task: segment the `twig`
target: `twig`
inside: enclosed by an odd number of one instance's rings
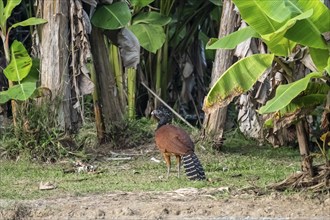
[[[118,153],[111,151],[109,152],[114,155],[127,156],[140,156],[144,154],[129,153]]]
[[[173,114],[174,114],[187,125],[191,128],[195,130],[196,130],[198,129],[193,126],[187,121],[179,114],[173,109],[164,101],[154,92],[147,86],[142,82],[141,83],[142,85],[163,104],[169,109],[170,109]]]
[[[124,160],[132,160],[132,157],[123,157],[121,158],[107,158],[107,160],[119,161]]]

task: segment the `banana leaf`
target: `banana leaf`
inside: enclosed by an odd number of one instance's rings
[[[162,27],[162,26],[158,25],[148,24],[143,24],[142,23],[138,24],[132,25],[128,27],[135,35],[138,39],[140,43],[141,46],[145,49],[153,53],[157,53],[155,52],[160,48],[161,48],[165,41],[166,36]]]
[[[9,101],[10,99],[10,98],[7,91],[1,91],[0,94],[0,104],[3,104]]]
[[[31,97],[36,89],[36,83],[32,82],[27,82],[21,84],[15,85],[11,87],[7,90],[7,94],[11,100],[12,99],[17,100],[24,101]]]
[[[301,113],[302,110],[304,114],[307,114],[311,112],[315,109],[315,107],[320,105],[324,103],[326,99],[327,94],[309,94],[309,95],[298,97],[292,100],[292,102],[290,103],[278,112],[277,113],[273,113],[274,115],[264,122],[264,126],[268,128],[274,127],[274,123],[278,124],[280,124],[275,127],[282,127],[286,125],[287,122],[287,124],[291,124],[293,118],[298,119],[298,117]],[[287,121],[286,118],[290,118]]]
[[[21,3],[21,0],[7,0],[7,3],[3,10],[4,20],[5,21],[9,18],[11,14],[13,9]],[[1,14],[1,10],[0,12]]]
[[[11,57],[10,62],[6,68],[4,69],[4,73],[8,80],[18,82],[25,78],[28,74],[29,73],[32,66],[32,60],[27,51],[22,43],[16,40],[12,43],[11,48]]]
[[[30,26],[35,25],[42,24],[47,22],[47,20],[40,18],[32,17],[30,18],[25,20],[14,24],[10,27],[13,28],[15,28],[19,26]]]
[[[309,50],[311,57],[313,61],[313,62],[317,68],[319,72],[323,71],[327,66],[328,65],[328,61],[330,58],[329,50],[327,49],[322,49],[314,48],[310,47]]]
[[[209,112],[217,108],[223,107],[230,103],[233,99],[235,97],[249,90],[253,86],[260,76],[264,73],[266,69],[270,67],[274,58],[274,54],[257,54],[242,59],[237,62],[233,65],[225,72],[221,76],[213,86],[210,90],[205,99],[203,109],[205,112]]]
[[[127,25],[130,22],[131,18],[131,14],[130,10],[128,6],[125,2],[118,2],[108,5],[103,5],[97,9],[92,17],[91,21],[94,26],[105,29],[112,30],[118,29],[123,27]]]
[[[154,1],[155,0],[130,0],[131,4],[136,7],[143,7],[148,5]]]
[[[285,85],[281,85],[276,89],[276,93],[274,98],[270,100],[263,106],[259,109],[259,114],[264,114],[278,111],[286,106],[295,98],[302,92],[305,91],[309,83],[311,78],[318,78],[322,77],[322,73],[315,72],[309,74],[303,78],[297,81]]]
[[[330,10],[320,1],[313,1],[291,0],[287,0],[286,3],[287,6],[295,10],[295,13],[302,13],[311,9],[313,9],[313,15],[307,19],[303,20],[297,21],[295,25],[286,32],[285,37],[291,40],[306,46],[323,49],[327,49],[327,45],[321,34],[330,30]]]
[[[226,49],[234,49],[239,43],[243,42],[248,39],[252,37],[256,37],[255,38],[259,37],[259,34],[251,27],[249,26],[244,28],[230,34],[220,39],[215,38],[211,38],[209,42],[207,43],[206,48],[207,49],[217,49],[221,48]]]
[[[150,24],[159,25],[163,26],[168,24],[171,20],[171,18],[167,16],[165,16],[159,13],[155,12],[150,12],[142,13],[142,12],[137,15],[137,16],[133,18],[133,23],[132,21],[133,26],[135,24],[143,23]]]

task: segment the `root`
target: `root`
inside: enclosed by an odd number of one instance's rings
[[[317,165],[319,166],[314,166],[313,169],[315,175],[312,178],[308,172],[301,172],[295,173],[290,176],[286,179],[278,183],[273,184],[269,186],[268,187],[268,188],[277,190],[282,191],[288,189],[294,189],[298,190],[305,189],[309,189],[315,192],[328,191],[330,191],[330,166],[324,165]]]

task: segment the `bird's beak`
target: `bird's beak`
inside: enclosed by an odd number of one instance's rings
[[[151,113],[151,117],[155,118],[155,119],[159,120],[158,115],[158,114],[157,110],[153,110]]]

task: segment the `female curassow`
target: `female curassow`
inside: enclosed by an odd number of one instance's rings
[[[190,180],[203,180],[206,178],[205,175],[204,170],[199,160],[194,152],[194,144],[187,132],[180,128],[170,124],[172,118],[172,114],[166,107],[162,106],[155,110],[151,113],[158,121],[158,126],[155,133],[155,141],[157,146],[162,153],[166,162],[167,168],[167,179],[170,171],[171,163],[170,157],[175,155],[178,169],[178,178],[180,174],[181,158],[183,161],[184,167],[187,175]]]

